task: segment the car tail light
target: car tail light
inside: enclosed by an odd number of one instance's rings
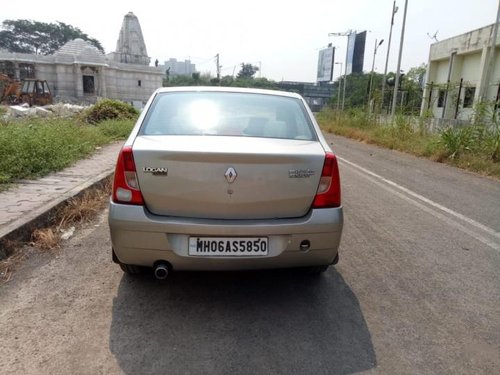
[[[144,203],[142,195],[139,187],[135,164],[131,146],[124,146],[120,152],[116,166],[114,178],[112,198],[114,202],[136,205],[143,205]]]
[[[341,193],[339,173],[337,159],[333,153],[326,153],[324,164],[317,192],[312,205],[313,208],[341,207]]]

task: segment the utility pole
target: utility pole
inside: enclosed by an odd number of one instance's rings
[[[340,65],[340,73],[338,81],[338,85],[337,103],[337,111],[339,111],[340,107],[340,101],[342,82],[342,69],[343,63],[341,62],[337,62],[334,64],[339,65]]]
[[[370,104],[372,92],[373,80],[374,69],[375,61],[377,50],[384,41],[384,39],[382,39],[377,45],[377,40],[376,38],[375,43],[374,52],[372,65],[370,79],[369,84],[368,103],[368,108],[370,108]]]
[[[344,110],[345,101],[346,85],[346,79],[347,73],[346,75],[347,67],[348,55],[349,49],[348,51],[349,38],[352,34],[356,34],[355,30],[349,30],[345,32],[339,32],[329,33],[328,36],[347,36],[348,40],[346,48],[346,56],[344,70],[344,83],[343,87],[342,104],[342,110]]]
[[[488,58],[488,62],[486,66],[486,72],[484,76],[485,77],[482,85],[481,92],[479,97],[479,101],[487,100],[488,90],[491,75],[494,68],[495,55],[496,45],[497,36],[500,19],[500,0],[499,1],[497,12],[496,22],[493,29],[491,36],[490,48]]]
[[[448,98],[448,93],[450,85],[451,76],[452,74],[455,57],[457,53],[457,48],[453,48],[451,52],[448,67],[447,81],[446,88],[444,95],[443,108],[441,118],[445,118],[447,106]]]
[[[383,107],[385,95],[385,89],[387,76],[388,64],[389,60],[391,43],[392,37],[392,33],[394,22],[394,17],[398,10],[398,8],[396,5],[396,1],[394,0],[391,18],[390,32],[389,33],[388,43],[386,59],[384,73],[382,84],[381,94],[382,100],[382,107]]]
[[[405,0],[405,4],[403,17],[403,21],[401,33],[401,38],[400,43],[399,54],[397,66],[395,83],[393,97],[392,107],[391,111],[391,115],[394,116],[395,114],[397,103],[397,97],[399,85],[401,64],[402,54],[404,42],[404,37],[406,20],[408,0]]]
[[[346,54],[346,61],[344,69],[344,78],[342,100],[342,111],[344,111],[345,102],[346,90],[346,84],[347,84],[346,80],[347,74],[346,75],[347,65],[347,52]]]
[[[216,57],[216,66],[217,78],[220,86],[220,77],[221,69],[219,61],[219,54],[216,54],[215,59]]]

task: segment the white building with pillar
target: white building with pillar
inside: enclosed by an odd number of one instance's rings
[[[54,97],[61,101],[86,102],[94,102],[100,97],[104,97],[121,100],[141,107],[155,90],[161,87],[165,72],[161,68],[149,66],[150,59],[147,54],[145,45],[137,18],[133,13],[128,13],[124,18],[117,45],[116,51],[106,55],[89,43],[81,39],[76,39],[68,42],[52,55],[38,55],[15,53],[0,50],[0,73],[6,74],[15,79],[34,78],[47,81]]]
[[[493,36],[495,28],[494,24],[432,44],[430,49],[426,80],[421,110],[422,115],[427,112],[432,113],[434,118],[468,120],[473,116],[475,103],[486,102],[494,106],[500,104],[500,39],[498,35]]]

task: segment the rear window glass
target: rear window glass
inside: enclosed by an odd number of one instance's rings
[[[203,135],[226,136],[242,136],[272,138],[315,140],[314,132],[306,111],[301,100],[294,98],[261,94],[216,92],[178,92],[174,93],[160,93],[156,98],[146,117],[141,129],[141,135]]]

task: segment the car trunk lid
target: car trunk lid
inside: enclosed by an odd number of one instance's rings
[[[316,193],[326,153],[318,141],[221,136],[147,136],[143,135],[136,138],[133,145],[133,151],[139,184],[146,205],[149,211],[158,215],[219,219],[262,219],[299,217],[305,215],[309,210]]]

